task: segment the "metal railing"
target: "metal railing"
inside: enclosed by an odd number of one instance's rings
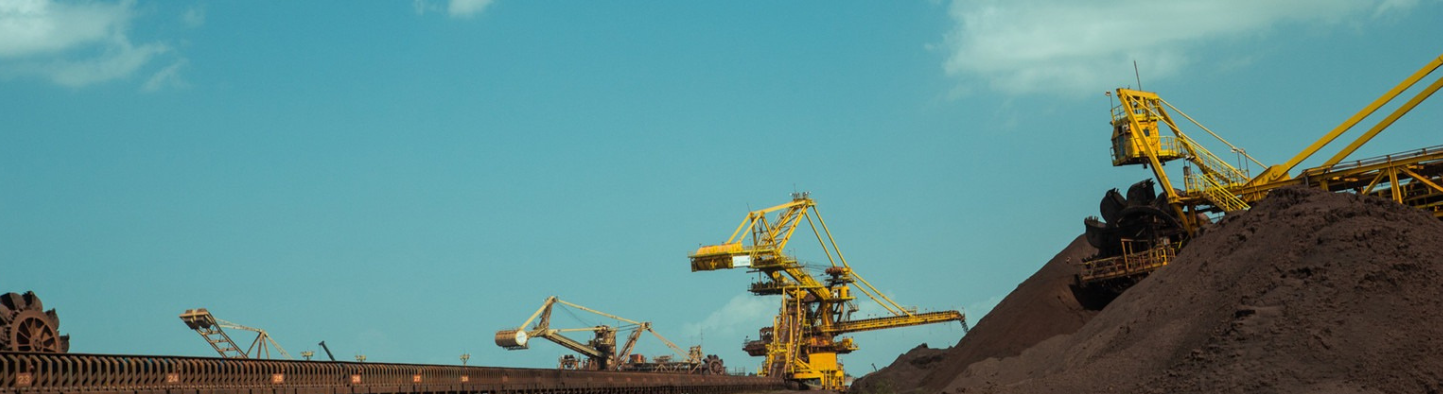
[[[1201,193],[1203,197],[1217,207],[1226,212],[1230,212],[1250,209],[1249,205],[1235,194],[1226,186],[1219,184],[1211,177],[1188,173],[1184,178],[1186,190],[1190,193]]]
[[[1413,150],[1379,156],[1361,159],[1349,162],[1342,162],[1330,167],[1317,167],[1304,170],[1304,175],[1312,175],[1315,173],[1322,173],[1338,171],[1400,161],[1404,161],[1418,157],[1423,156],[1443,153],[1443,145],[1437,145]]]
[[[1168,264],[1176,257],[1177,245],[1173,244],[1162,245],[1137,252],[1132,252],[1136,242],[1124,239],[1123,243],[1124,251],[1123,255],[1101,259],[1083,261],[1081,272],[1078,276],[1080,282],[1085,283],[1138,275],[1148,273]]]

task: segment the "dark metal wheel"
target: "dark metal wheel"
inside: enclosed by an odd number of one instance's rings
[[[32,292],[27,292],[23,294],[9,293],[0,296],[0,350],[21,352],[66,353],[69,349],[69,335],[59,335],[58,329],[59,323],[58,317],[53,309],[44,312],[42,301]]]
[[[709,375],[724,375],[726,371],[723,361],[717,355],[708,355],[704,360],[703,373]]]

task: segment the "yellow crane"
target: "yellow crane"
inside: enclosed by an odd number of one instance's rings
[[[746,343],[744,349],[749,355],[765,357],[758,375],[782,377],[822,389],[844,390],[845,371],[837,355],[850,353],[858,348],[853,340],[842,336],[846,333],[957,321],[966,329],[965,315],[959,311],[918,312],[915,308],[904,307],[889,298],[855,272],[845,259],[808,193],[794,193],[791,202],[760,210],[750,212],[725,243],[700,247],[690,258],[692,272],[742,268],[759,274],[759,280],[750,285],[749,291],[759,296],[782,295],[781,306],[772,326],[760,329],[760,339]],[[791,238],[804,221],[815,235],[829,264],[823,271],[825,276],[819,279],[810,273],[807,266],[784,252]],[[850,288],[853,283],[861,284],[856,288],[886,310],[887,316],[853,320],[850,315],[858,310]]]
[[[703,357],[700,346],[694,346],[685,352],[678,346],[655,331],[650,323],[632,320],[562,300],[554,295],[546,299],[541,307],[517,328],[500,330],[494,337],[497,345],[508,350],[527,350],[532,339],[539,338],[553,342],[586,357],[584,361],[570,355],[563,356],[559,361],[559,367],[563,369],[674,372],[683,372],[709,374],[725,374],[725,368],[720,358],[714,355]],[[552,328],[551,319],[552,312],[557,304],[567,306],[626,323],[629,326],[617,327],[599,325],[591,327],[562,329]],[[651,362],[631,353],[643,332],[650,333],[680,357],[679,361],[668,356],[658,356]],[[593,338],[584,342],[562,335],[568,332],[593,332]],[[631,330],[625,343],[618,349],[616,345],[616,333]]]
[[[195,331],[223,357],[239,359],[256,358],[271,359],[270,347],[274,347],[279,354],[287,359],[292,358],[265,330],[238,324],[216,318],[206,308],[188,309],[178,317],[191,329]],[[253,332],[258,334],[247,349],[241,350],[238,346],[225,331],[226,328]]]
[[[1275,188],[1294,185],[1305,185],[1330,191],[1374,195],[1428,211],[1436,217],[1443,217],[1443,145],[1349,162],[1346,158],[1442,87],[1443,77],[1434,81],[1320,165],[1291,176],[1290,171],[1443,65],[1440,55],[1282,164],[1266,166],[1154,93],[1122,88],[1115,90],[1119,104],[1112,109],[1112,161],[1114,166],[1141,165],[1151,170],[1163,193],[1157,197],[1150,180],[1132,186],[1125,197],[1115,189],[1107,193],[1099,207],[1103,218],[1087,218],[1087,239],[1101,251],[1096,258],[1084,260],[1078,279],[1080,286],[1103,283],[1122,288],[1169,262],[1179,248],[1208,221],[1208,215],[1244,210]],[[1253,163],[1265,169],[1255,177],[1217,157],[1180,129],[1170,112],[1175,112],[1237,153],[1239,163]],[[1167,162],[1182,160],[1183,186],[1180,190],[1163,168]]]

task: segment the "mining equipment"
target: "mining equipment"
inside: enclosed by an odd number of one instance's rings
[[[60,335],[58,331],[59,319],[54,309],[44,310],[42,301],[31,290],[22,294],[10,292],[0,296],[0,351],[15,352],[68,353],[70,340],[69,335]]]
[[[538,338],[545,339],[583,355],[585,360],[569,354],[558,358],[559,369],[578,370],[691,373],[720,375],[726,373],[723,361],[715,355],[702,356],[701,346],[692,346],[686,353],[654,330],[650,322],[641,322],[602,312],[560,299],[554,296],[547,298],[541,307],[518,328],[501,330],[495,334],[496,345],[509,350],[527,349],[532,339]],[[581,310],[626,323],[628,325],[615,327],[604,325],[581,328],[557,329],[551,327],[551,314],[557,304]],[[649,362],[640,354],[631,354],[643,331],[652,334],[683,359],[674,359],[669,355],[658,356]],[[593,338],[585,343],[566,336],[561,333],[586,331],[593,332]],[[626,342],[618,349],[616,345],[616,335],[622,331],[629,331]]]
[[[1434,217],[1443,217],[1443,145],[1347,162],[1343,160],[1443,86],[1443,78],[1437,79],[1322,164],[1302,171],[1295,177],[1288,172],[1443,65],[1443,55],[1433,60],[1284,163],[1267,167],[1152,92],[1120,88],[1115,91],[1119,103],[1111,108],[1111,153],[1113,166],[1141,165],[1153,171],[1154,178],[1132,185],[1124,196],[1115,188],[1106,193],[1100,204],[1101,217],[1085,218],[1086,238],[1100,253],[1082,261],[1075,288],[1101,290],[1114,296],[1155,270],[1168,264],[1182,247],[1216,216],[1229,212],[1245,210],[1272,190],[1284,186],[1298,185],[1386,198],[1430,212]],[[1174,111],[1228,147],[1242,164],[1253,163],[1265,170],[1253,177],[1245,166],[1239,169],[1209,151],[1179,128],[1168,110]],[[1163,168],[1167,162],[1182,160],[1182,190]],[[1159,196],[1154,189],[1154,179],[1163,192]],[[1171,135],[1163,135],[1163,125]]]
[[[749,213],[725,243],[700,247],[690,258],[692,272],[740,268],[758,274],[758,280],[750,285],[749,291],[758,296],[781,295],[781,306],[772,326],[759,329],[760,338],[746,343],[743,348],[749,355],[765,357],[757,375],[785,378],[815,388],[840,391],[845,388],[845,371],[837,356],[855,351],[857,346],[852,338],[841,336],[848,333],[955,321],[961,323],[965,333],[967,327],[964,314],[959,311],[918,312],[915,308],[904,307],[889,298],[856,273],[844,258],[809,193],[793,193],[791,202]],[[829,264],[822,270],[823,278],[814,277],[809,267],[783,251],[803,220],[812,229]],[[850,315],[858,310],[850,288],[853,283],[861,284],[856,288],[886,310],[891,316],[853,320]]]
[[[326,344],[325,341],[322,341],[318,343],[319,347],[323,349],[325,352],[330,361],[336,361],[336,360]]]
[[[292,358],[265,330],[246,326],[215,318],[206,308],[187,309],[179,317],[186,325],[197,333],[224,358],[238,359],[259,358],[271,359],[270,347],[274,347],[280,355],[287,359]],[[255,332],[257,336],[248,348],[242,351],[224,329],[234,329]]]

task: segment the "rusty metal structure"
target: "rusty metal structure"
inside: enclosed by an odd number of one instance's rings
[[[763,377],[515,368],[474,367],[408,364],[209,358],[158,356],[0,352],[0,394],[19,393],[176,393],[249,394],[355,393],[384,394],[460,393],[537,394],[608,393],[617,394],[722,394],[756,392],[786,389],[783,379]]]
[[[59,319],[54,309],[44,310],[42,301],[32,292],[28,291],[22,294],[10,292],[0,296],[0,351],[38,352],[43,353],[68,353],[70,336],[58,334]]]

